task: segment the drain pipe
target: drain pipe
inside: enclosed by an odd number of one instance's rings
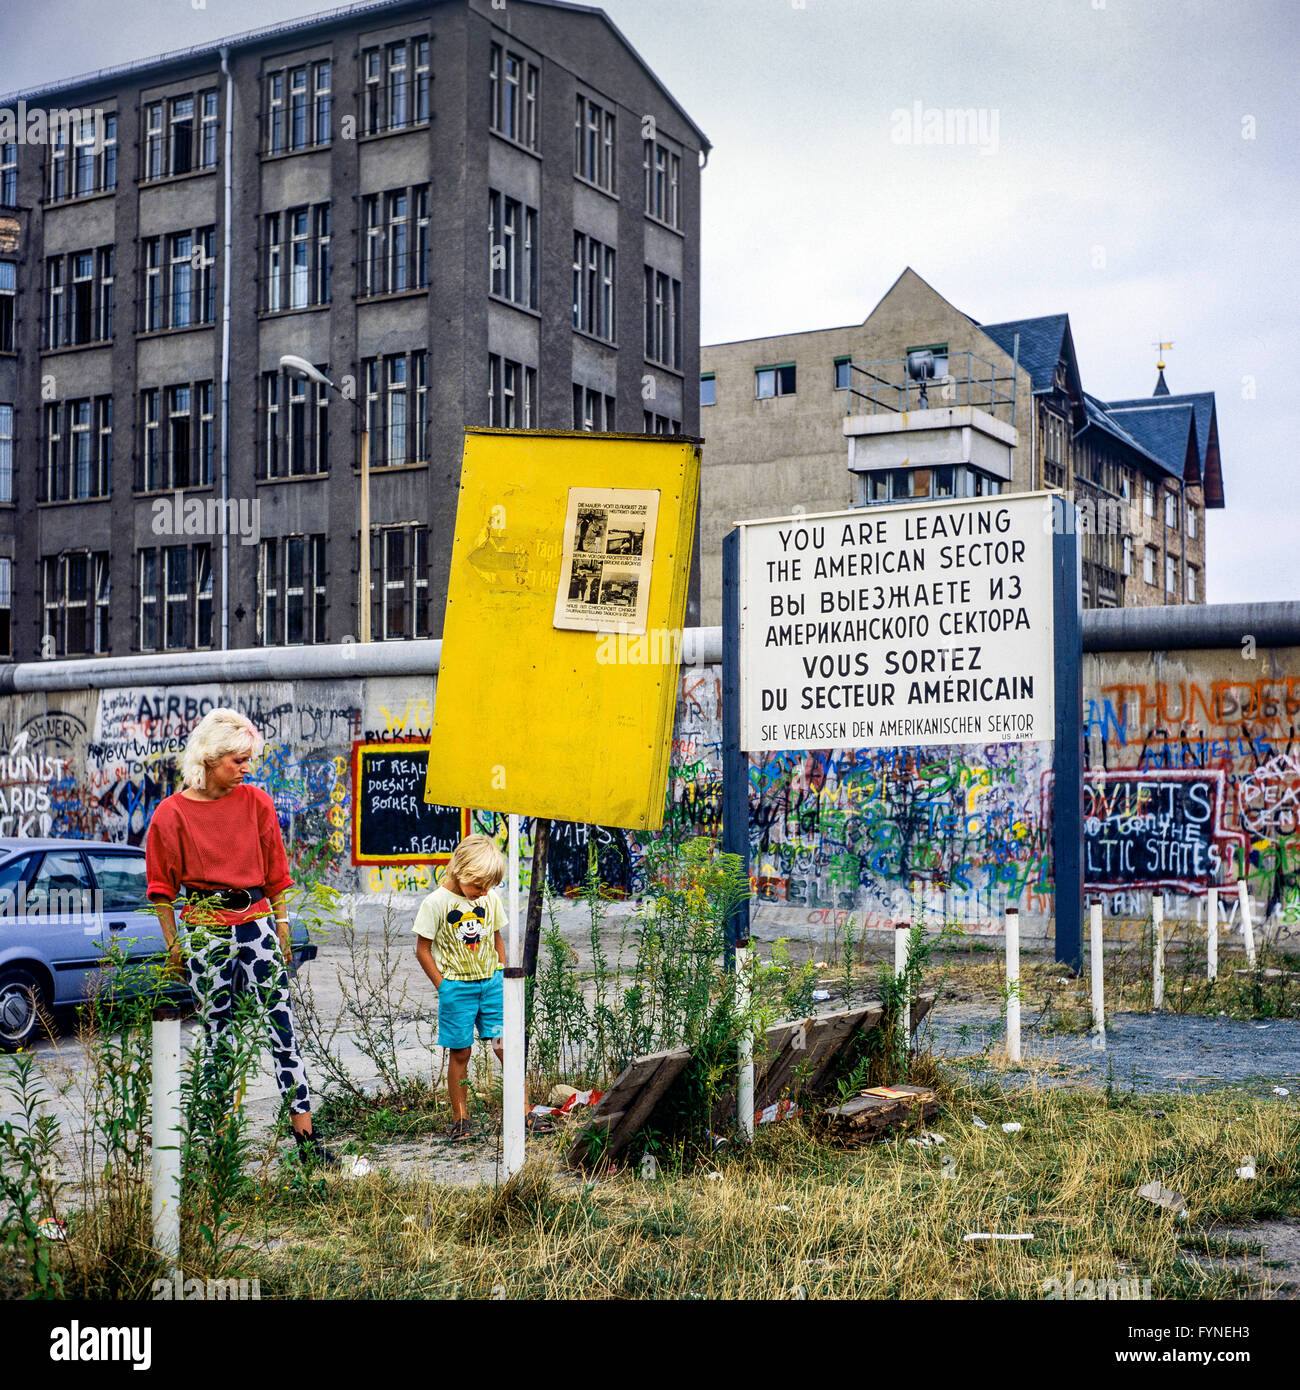
[[[223,651],[229,648],[230,603],[229,599],[230,551],[229,506],[230,339],[231,331],[231,285],[233,159],[233,79],[229,66],[229,48],[223,45],[220,49],[221,70],[226,80],[225,104],[223,265],[220,452],[221,486],[221,587],[222,597],[220,646]]]

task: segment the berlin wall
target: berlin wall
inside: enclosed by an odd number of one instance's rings
[[[87,836],[140,844],[157,803],[178,787],[180,753],[189,730],[207,709],[222,703],[244,711],[263,731],[267,746],[253,779],[272,794],[294,859],[323,858],[328,881],[347,891],[408,906],[433,886],[434,870],[421,863],[353,864],[352,754],[356,744],[418,740],[430,731],[436,677],[365,670],[365,652],[296,648],[293,661],[316,674],[277,679],[213,680],[214,671],[246,668],[249,653],[75,663],[103,688],[29,688],[76,676],[49,663],[9,669],[0,692],[0,836]],[[1106,904],[1109,932],[1139,932],[1154,891],[1165,892],[1168,918],[1197,919],[1206,887],[1248,880],[1253,900],[1284,939],[1300,936],[1300,642],[1266,646],[1239,620],[1220,624],[1216,645],[1159,650],[1099,650],[1097,624],[1084,628],[1085,882]],[[997,933],[1005,906],[1020,907],[1028,935],[1049,936],[1053,897],[1051,743],[753,754],[749,765],[752,863],[759,919],[790,930],[885,926],[922,904],[929,924],[952,919],[974,932]],[[716,630],[706,630],[697,648],[716,659],[681,671],[663,837],[721,836],[721,681]],[[557,891],[573,893],[584,876],[593,838],[603,880],[628,897],[640,889],[647,836],[619,829],[565,825],[552,833],[549,878]],[[437,642],[385,654],[390,666],[436,665]],[[485,721],[519,716],[519,712],[485,709]]]

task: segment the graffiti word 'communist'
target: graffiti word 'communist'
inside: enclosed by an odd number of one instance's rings
[[[925,613],[835,621],[768,624],[764,647],[817,645],[821,646],[891,640],[903,641],[928,637],[930,630],[930,616]],[[1031,628],[1027,610],[1021,606],[988,608],[972,612],[948,611],[939,615],[938,631],[945,636],[974,635]]]

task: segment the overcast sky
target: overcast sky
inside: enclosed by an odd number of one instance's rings
[[[704,178],[702,340],[711,342],[860,322],[907,264],[960,309],[983,321],[1068,312],[1086,389],[1104,398],[1149,394],[1156,378],[1154,341],[1174,340],[1164,359],[1170,389],[1216,391],[1227,509],[1208,518],[1208,597],[1213,603],[1300,597],[1300,482],[1296,440],[1300,230],[1298,213],[1300,6],[1295,0],[987,0],[606,0],[605,10],[715,144]],[[7,92],[331,8],[308,0],[0,0],[0,91]],[[983,146],[900,143],[896,111],[973,107],[983,113]]]

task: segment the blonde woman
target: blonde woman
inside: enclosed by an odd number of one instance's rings
[[[289,1103],[294,1137],[304,1158],[333,1166],[338,1160],[313,1136],[308,1083],[298,1045],[287,971],[291,950],[285,893],[293,883],[274,805],[266,791],[244,782],[251,763],[260,754],[264,741],[252,722],[231,708],[209,710],[190,735],[182,760],[182,790],[161,801],[151,821],[146,841],[147,893],[157,907],[173,975],[186,974],[204,1026],[209,1057],[219,1050],[231,1023],[236,996],[244,992],[257,996],[266,1017],[277,1087]],[[174,902],[183,887],[181,919],[185,932],[177,932]]]

